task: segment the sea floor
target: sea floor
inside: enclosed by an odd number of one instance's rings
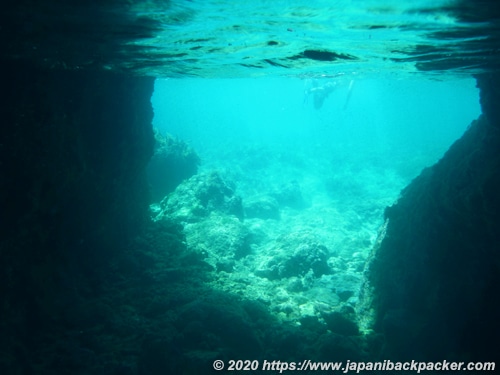
[[[378,165],[380,157],[358,164],[360,154],[354,158],[344,155],[344,161],[315,151],[295,149],[278,151],[266,146],[247,144],[239,147],[213,149],[203,157],[204,161],[198,174],[184,183],[173,194],[177,203],[154,207],[156,219],[174,218],[182,222],[188,250],[202,255],[203,261],[211,266],[213,278],[207,283],[212,289],[238,296],[243,299],[262,302],[277,319],[299,326],[313,320],[325,325],[325,313],[347,308],[355,310],[363,280],[363,271],[384,220],[383,213],[386,206],[393,204],[407,181],[395,169],[385,165]],[[202,215],[192,214],[196,199],[187,197],[206,181],[213,180],[215,175],[217,180],[212,189],[226,192],[213,192],[216,201],[215,194],[226,195],[225,200],[230,201],[233,196],[241,197],[244,214],[233,213],[210,202]]]
[[[371,314],[360,298],[360,291],[365,291],[364,271],[384,222],[384,209],[398,199],[400,192],[423,167],[434,162],[429,156],[413,152],[377,151],[365,149],[335,149],[324,147],[280,147],[258,143],[234,143],[198,149],[201,163],[198,173],[180,183],[177,188],[158,203],[151,205],[152,220],[143,233],[116,257],[100,297],[87,303],[86,308],[71,310],[72,318],[84,322],[85,330],[79,326],[71,334],[85,341],[87,346],[99,348],[106,363],[118,368],[140,369],[141,373],[205,373],[216,359],[274,359],[293,361],[311,359],[319,361],[362,360],[375,356],[381,344],[377,335],[370,330]],[[78,355],[74,360],[78,366],[89,364]],[[101,368],[103,363],[97,362],[90,367]]]

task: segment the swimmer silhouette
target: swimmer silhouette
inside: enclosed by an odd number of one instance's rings
[[[313,97],[314,108],[319,109],[322,107],[325,100],[334,90],[337,85],[337,82],[327,82],[320,86],[318,80],[312,80],[312,87],[305,90],[305,96],[304,101],[305,103],[310,95],[314,96]]]

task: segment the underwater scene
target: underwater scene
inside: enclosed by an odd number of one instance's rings
[[[1,118],[0,141],[0,375],[198,375],[218,373],[273,374],[305,373],[412,374],[495,373],[500,351],[500,4],[495,0],[240,0],[133,0],[43,1],[19,0],[3,6],[0,15]]]
[[[360,78],[342,76],[335,78],[301,79],[283,78],[229,79],[157,79],[152,99],[157,145],[148,170],[154,203],[150,206],[155,223],[175,221],[182,224],[188,251],[198,254],[211,270],[211,288],[263,305],[273,318],[297,327],[311,325],[318,331],[357,334],[359,329],[370,329],[369,317],[355,315],[366,262],[371,255],[380,229],[384,224],[384,209],[398,201],[401,190],[425,168],[432,166],[480,113],[478,93],[474,80],[465,78],[438,81],[421,78]]]

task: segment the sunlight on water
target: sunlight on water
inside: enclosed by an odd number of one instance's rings
[[[426,70],[432,69],[432,63],[427,69],[425,64],[452,60],[462,68],[473,69],[475,63],[470,56],[466,59],[461,56],[460,43],[483,40],[484,36],[472,32],[478,25],[464,23],[457,19],[454,10],[459,1],[400,1],[382,0],[360,1],[345,0],[329,1],[324,0],[308,1],[268,1],[236,2],[213,0],[211,1],[172,3],[168,10],[155,12],[151,9],[142,13],[161,22],[163,30],[153,38],[142,41],[138,45],[153,47],[152,55],[169,63],[156,72],[161,76],[241,77],[246,76],[277,75],[314,76],[356,72],[360,74],[375,73],[383,71],[406,73],[416,72],[418,63]],[[439,33],[443,39],[436,38]]]
[[[1,14],[5,41],[4,54],[16,59],[36,59],[45,67],[76,70],[95,68],[159,77],[186,77],[225,78],[273,76],[313,77],[347,75],[367,76],[381,73],[403,76],[423,71],[428,75],[451,76],[476,74],[496,68],[498,64],[498,17],[491,0],[471,1],[459,0],[419,1],[401,0],[320,0],[272,1],[268,0],[244,1],[212,0],[201,1],[161,0],[139,0],[88,6],[83,5],[31,3],[31,17],[25,17],[21,4]]]

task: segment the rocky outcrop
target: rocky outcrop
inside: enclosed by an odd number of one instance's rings
[[[330,253],[326,246],[318,242],[314,235],[307,232],[295,232],[278,237],[276,242],[268,251],[264,260],[255,271],[256,275],[273,280],[297,276],[304,277],[315,277],[317,278],[332,272],[328,264],[328,260]]]
[[[498,79],[479,77],[479,84],[484,115],[472,123],[461,139],[455,142],[442,159],[434,166],[425,170],[402,192],[402,196],[396,204],[386,209],[385,215],[386,223],[367,274],[371,289],[365,290],[375,312],[375,330],[384,335],[385,344],[382,357],[392,359],[453,360],[494,360],[498,355],[498,345],[492,345],[500,335],[497,319],[500,314],[498,291],[500,287],[500,199],[498,193],[500,189],[500,138],[498,110],[495,104],[500,101],[497,93]]]
[[[241,219],[243,218],[243,210],[242,199],[235,192],[228,182],[224,181],[218,172],[213,171],[208,173],[196,175],[185,181],[178,186],[175,191],[164,198],[160,204],[161,210],[158,215],[157,219],[167,216],[183,222],[197,222],[203,220],[212,212],[217,212],[225,214],[233,215]]]

